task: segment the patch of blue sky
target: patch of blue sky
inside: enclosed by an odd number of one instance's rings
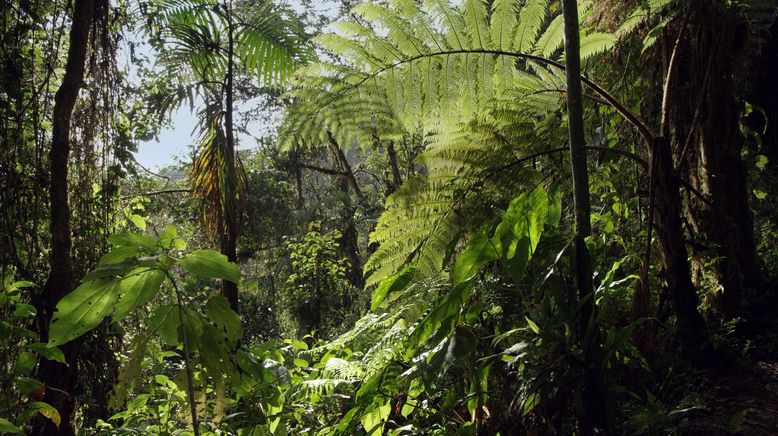
[[[171,114],[170,123],[162,128],[156,139],[139,142],[135,158],[144,167],[154,170],[181,162],[191,161],[191,149],[198,137],[196,113],[186,104],[175,109]],[[257,147],[258,139],[273,134],[280,124],[282,116],[280,109],[271,109],[273,113],[264,113],[252,117],[244,124],[245,130],[236,131],[237,148],[242,149]],[[331,0],[314,0],[308,4],[313,13],[325,15],[331,18],[337,16],[341,2]],[[141,43],[139,34],[131,34],[128,38],[137,44],[136,51],[148,58],[150,65],[154,63],[156,55],[149,46]],[[242,115],[257,107],[257,99],[236,104],[236,119],[240,120]],[[129,54],[125,54],[125,66],[128,70],[128,80],[138,80],[134,65],[129,61]],[[292,0],[285,3],[299,13],[304,12],[306,7],[300,0]],[[200,102],[195,101],[195,109]]]

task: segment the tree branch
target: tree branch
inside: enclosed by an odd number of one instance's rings
[[[193,191],[190,189],[170,189],[166,190],[151,191],[142,193],[132,194],[126,195],[121,197],[122,200],[133,198],[144,196],[152,196],[173,193],[190,193]]]

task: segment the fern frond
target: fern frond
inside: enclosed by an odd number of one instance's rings
[[[580,43],[580,57],[582,62],[592,57],[602,53],[612,48],[617,40],[616,36],[610,33],[594,32],[582,36]]]
[[[521,52],[526,52],[535,46],[536,40],[548,13],[548,0],[526,0],[521,9],[518,22],[519,26],[515,33],[515,39],[510,47],[514,50]]]
[[[439,273],[442,267],[443,252],[456,231],[455,217],[452,212],[455,202],[455,186],[450,184],[451,178],[444,176],[437,180],[424,177],[418,177],[407,181],[387,201],[387,210],[381,216],[370,238],[372,243],[378,243],[379,247],[365,264],[365,270],[370,274],[367,281],[369,287],[384,278],[393,274],[412,258],[418,269],[419,277],[431,277]]]
[[[491,38],[494,47],[503,50],[509,51],[513,49],[513,40],[516,33],[516,29],[518,10],[520,0],[497,0],[492,4],[492,9],[490,25],[491,33]]]
[[[469,37],[469,48],[482,48],[480,49],[492,48],[490,33],[488,27],[489,22],[487,16],[487,11],[485,3],[481,0],[465,0],[463,7],[466,30],[466,32]]]

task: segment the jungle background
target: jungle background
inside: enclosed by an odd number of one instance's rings
[[[1,3],[0,78],[0,434],[197,434],[240,435],[335,434],[403,435],[682,434],[773,434],[778,428],[778,330],[776,323],[778,131],[778,6],[774,0],[398,0],[355,2],[238,0],[9,0]],[[144,165],[144,158],[162,151],[177,158]],[[181,127],[181,112],[195,127]]]

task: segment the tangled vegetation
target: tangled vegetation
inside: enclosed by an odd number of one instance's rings
[[[3,32],[0,42],[0,274],[0,434],[386,435],[685,434],[772,434],[778,426],[778,326],[775,321],[778,225],[775,205],[778,155],[778,4],[771,0],[387,0],[358,2],[245,0],[11,0],[0,4]],[[189,110],[197,120],[187,155],[149,170],[142,147],[173,126],[174,114]]]

